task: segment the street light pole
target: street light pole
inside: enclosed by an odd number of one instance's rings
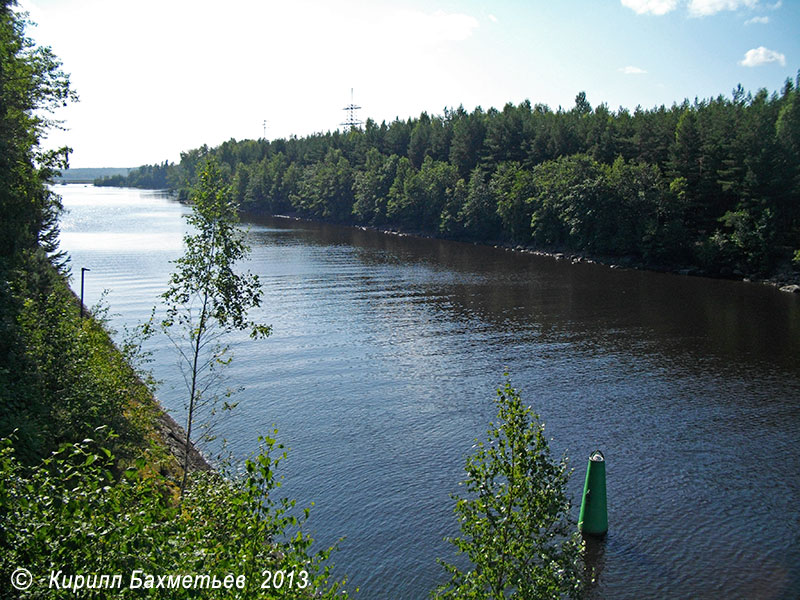
[[[91,269],[83,267],[81,269],[81,282],[80,305],[80,314],[81,320],[84,316],[84,282],[85,272]]]

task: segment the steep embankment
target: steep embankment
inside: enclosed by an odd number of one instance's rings
[[[68,287],[65,280],[48,263],[38,265],[38,272],[20,271],[7,274],[2,313],[3,349],[0,367],[0,438],[15,432],[18,457],[30,464],[51,454],[62,444],[90,438],[98,441],[118,458],[120,469],[132,460],[145,455],[160,471],[177,473],[182,460],[185,435],[182,429],[161,407],[144,381],[147,377],[131,365],[136,363],[136,344],[127,344],[119,349],[110,337],[102,311],[82,317],[78,300]],[[206,470],[210,468],[195,449],[189,462],[196,468]]]

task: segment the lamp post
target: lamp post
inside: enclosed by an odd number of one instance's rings
[[[81,281],[80,304],[80,314],[81,320],[84,316],[84,284],[85,272],[90,271],[90,268],[81,267]]]

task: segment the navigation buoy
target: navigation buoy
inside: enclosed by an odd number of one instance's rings
[[[596,450],[589,458],[583,494],[578,523],[578,529],[583,533],[598,536],[606,535],[608,528],[606,486],[605,460],[601,450]]]

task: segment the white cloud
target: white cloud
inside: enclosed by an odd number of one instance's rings
[[[618,70],[623,73],[627,75],[637,75],[646,74],[647,71],[638,67],[629,65],[619,69]]]
[[[752,67],[760,66],[777,61],[781,66],[785,66],[786,62],[785,55],[761,46],[759,48],[753,49],[747,51],[743,60],[739,64],[743,66]]]
[[[732,11],[742,9],[756,9],[759,5],[759,0],[621,0],[622,5],[633,10],[638,14],[644,14],[663,15],[676,9],[680,5],[686,4],[690,15],[694,17],[710,16],[722,11]],[[768,7],[771,9],[775,9],[781,6],[781,0],[775,4]]]
[[[754,17],[746,21],[745,20],[745,25],[756,24],[768,24],[770,20],[769,17],[765,16],[761,16],[757,17]]]
[[[622,5],[633,10],[638,14],[643,14],[650,13],[656,15],[663,15],[677,8],[678,0],[621,0]]]
[[[488,17],[492,22],[498,22],[498,20],[496,16],[492,14],[489,14]]]
[[[693,16],[697,17],[708,16],[715,14],[724,10],[737,10],[741,8],[754,8],[758,5],[758,0],[690,0],[689,5],[689,13]]]

